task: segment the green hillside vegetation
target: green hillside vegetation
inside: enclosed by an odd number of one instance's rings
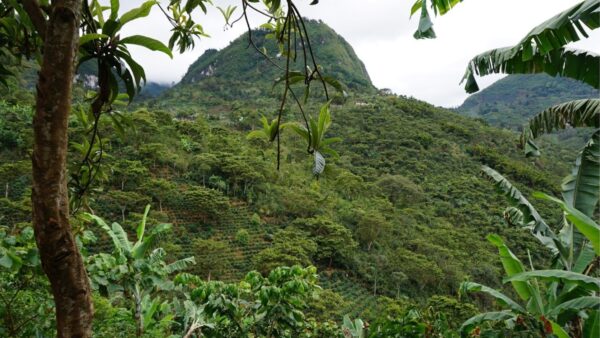
[[[219,51],[212,49],[206,51],[197,61],[192,64],[180,83],[156,100],[156,105],[165,109],[197,109],[198,107],[211,106],[233,100],[238,100],[277,97],[282,86],[274,87],[273,82],[281,76],[281,70],[269,62],[248,43],[248,32],[236,39],[228,46]],[[306,19],[306,27],[318,61],[325,76],[332,77],[344,84],[348,89],[365,93],[374,93],[375,91],[364,65],[357,57],[351,46],[339,35],[325,24],[319,21]],[[258,49],[266,51],[281,68],[285,66],[284,60],[274,41],[268,37],[269,30],[254,30],[251,37]],[[303,71],[304,65],[299,58],[292,65],[293,71]],[[319,84],[314,82],[310,89],[316,93],[323,92]],[[299,90],[298,95],[304,93]]]
[[[563,77],[552,77],[546,74],[516,74],[504,77],[483,90],[468,97],[463,104],[455,109],[460,113],[468,116],[480,118],[494,126],[515,130],[521,130],[522,126],[532,117],[546,108],[559,103],[571,100],[590,98],[597,98],[600,94],[597,90],[588,85],[572,79]]]
[[[559,178],[567,171],[551,150],[537,163],[526,162],[516,148],[517,134],[501,130],[413,99],[393,96],[355,95],[343,104],[332,106],[334,124],[329,135],[345,139],[334,147],[342,156],[330,159],[324,175],[317,181],[312,177],[310,156],[305,153],[300,139],[286,130],[283,135],[282,169],[275,171],[275,147],[260,140],[245,140],[250,126],[257,126],[261,110],[248,107],[274,103],[273,98],[229,102],[236,110],[215,106],[211,114],[203,113],[208,106],[199,106],[195,112],[188,105],[174,111],[189,111],[187,115],[175,115],[159,110],[139,109],[128,114],[135,127],[121,139],[108,122],[100,132],[105,138],[102,181],[90,192],[89,209],[106,219],[121,222],[131,231],[145,204],[152,204],[151,220],[173,223],[173,231],[160,241],[172,258],[195,257],[197,264],[187,270],[210,280],[237,281],[253,268],[265,273],[277,266],[315,264],[319,269],[323,286],[333,291],[331,303],[322,305],[332,309],[330,320],[340,320],[339,314],[350,313],[372,320],[380,297],[395,299],[406,309],[412,304],[424,307],[430,297],[436,295],[455,297],[458,286],[467,276],[497,287],[501,272],[494,251],[483,239],[490,233],[500,233],[523,258],[530,249],[537,263],[546,259],[545,250],[535,243],[525,231],[505,226],[502,219],[503,203],[487,180],[481,176],[479,167],[483,163],[493,166],[511,178],[526,193],[532,187],[557,193]],[[2,143],[2,185],[5,189],[2,222],[8,226],[30,221],[28,155],[31,141],[28,137],[30,110],[26,105],[3,102],[0,132]],[[97,229],[87,226],[100,240],[89,249],[95,252],[110,250],[110,241]],[[71,142],[75,145],[85,140],[82,122],[73,117]],[[540,210],[552,220],[559,216],[547,207]],[[72,152],[74,164],[80,155],[74,145]],[[480,306],[489,307],[490,302],[482,298]],[[214,119],[216,111],[223,119]]]
[[[600,251],[600,228],[591,218],[598,215],[596,161],[600,134],[597,130],[572,171],[571,164],[578,153],[549,141],[537,142],[543,157],[525,158],[516,132],[414,99],[377,90],[350,45],[322,22],[307,20],[309,34],[324,74],[341,82],[329,103],[315,81],[311,86],[313,95],[303,103],[304,111],[291,99],[280,106],[282,85],[272,85],[281,74],[248,44],[248,32],[223,50],[209,50],[191,66],[181,82],[168,90],[156,85],[130,105],[119,95],[106,102],[110,108],[95,117],[88,107],[96,98],[83,81],[76,84],[68,124],[68,155],[69,223],[93,290],[95,337],[345,337],[375,337],[502,337],[569,336],[565,331],[578,332],[578,337],[593,337],[600,327],[598,270],[594,265]],[[34,117],[31,68],[0,89],[0,290],[0,337],[54,336],[53,297],[42,267],[32,225],[32,121]],[[575,105],[582,117],[579,125],[597,127],[597,103]],[[258,47],[273,55],[279,53],[266,28],[251,32]],[[536,136],[565,126],[544,126],[541,120],[530,125],[530,149]],[[131,75],[118,74],[128,91],[134,90]],[[566,203],[533,191],[542,191],[552,196],[570,196]],[[279,112],[285,125],[270,121]],[[310,130],[301,129],[305,112]],[[294,71],[305,66],[296,61]],[[117,79],[110,90],[119,90]],[[579,169],[586,175],[579,183]]]

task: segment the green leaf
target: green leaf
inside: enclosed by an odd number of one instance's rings
[[[547,20],[534,28],[519,42],[517,46],[529,46],[535,43],[540,52],[544,54],[557,48],[579,40],[583,37],[589,37],[585,28],[592,30],[600,27],[600,20],[597,15],[600,11],[600,3],[596,0],[585,0]]]
[[[575,284],[584,286],[589,289],[596,292],[600,292],[600,280],[596,278],[579,273],[563,270],[533,270],[514,274],[508,277],[504,278],[504,282],[526,282],[533,278],[538,279],[552,281],[567,281]]]
[[[421,14],[418,27],[413,36],[416,39],[436,38],[436,35],[433,29],[433,22],[432,22],[427,9],[427,0],[422,0],[421,7]]]
[[[583,338],[596,338],[600,336],[600,310],[594,310],[596,311],[591,311],[584,325],[583,332]]]
[[[152,1],[147,1],[143,3],[140,7],[133,9],[125,13],[120,17],[119,22],[119,28],[123,26],[127,23],[136,19],[148,16],[151,10],[154,5],[158,4],[158,1],[150,0]]]
[[[490,167],[483,165],[482,170],[486,175],[494,184],[498,191],[502,193],[510,204],[521,212],[523,221],[521,225],[529,229],[534,237],[551,250],[555,254],[566,252],[565,251],[556,235],[529,201],[524,197],[520,191],[516,188],[505,178],[499,173]]]
[[[540,198],[553,201],[559,204],[565,213],[568,220],[573,223],[578,230],[590,241],[595,251],[596,255],[600,255],[600,226],[594,221],[580,211],[560,200],[545,194],[537,192],[533,196]]]
[[[112,222],[112,231],[114,234],[119,243],[119,245],[127,254],[131,252],[132,246],[131,248],[131,243],[128,239],[127,233],[126,233],[119,223],[114,222],[113,224]]]
[[[173,58],[172,51],[165,45],[161,42],[152,38],[146,36],[138,35],[134,35],[121,39],[119,43],[122,44],[130,44],[139,45],[154,51],[158,51],[162,52],[166,54],[171,58]]]
[[[587,83],[595,88],[599,88],[600,55],[589,52],[577,50],[563,49],[557,49],[543,55],[539,54],[535,48],[534,53],[530,59],[524,60],[523,51],[514,51],[512,47],[505,47],[488,51],[478,55],[469,62],[461,83],[466,81],[465,90],[469,93],[473,93],[480,90],[474,75],[482,76],[499,73],[510,74],[529,74],[546,73],[552,76],[556,76],[569,77]]]
[[[170,274],[174,272],[181,271],[186,269],[191,265],[196,264],[195,258],[193,257],[188,257],[176,261],[167,265],[166,267],[166,271],[169,275]]]
[[[421,15],[418,29],[413,36],[418,39],[425,38],[435,38],[435,34],[432,27],[433,25],[427,11],[427,0],[417,0],[411,8],[410,15],[411,16],[418,11],[421,10]],[[456,5],[463,0],[429,0],[435,15],[444,15]]]
[[[600,86],[600,56],[589,52],[570,50],[563,46],[587,36],[586,28],[590,30],[598,28],[600,24],[598,13],[600,9],[600,3],[596,0],[585,0],[553,17],[534,28],[515,46],[496,49],[480,54],[470,61],[462,81],[466,81],[465,90],[470,93],[477,92],[479,88],[474,76],[476,74],[481,76],[495,73],[518,74],[516,73],[529,74],[545,72],[553,76],[559,75],[572,78],[589,84],[598,90]]]
[[[461,292],[482,292],[487,294],[493,297],[497,300],[502,304],[508,306],[514,311],[523,313],[527,311],[520,305],[502,293],[496,290],[481,284],[472,282],[463,282],[460,287]]]
[[[504,311],[494,312],[488,312],[479,314],[472,317],[463,323],[459,330],[462,333],[468,333],[477,325],[484,322],[489,321],[501,321],[513,318],[517,315],[508,310]]]
[[[143,240],[146,224],[147,216],[151,207],[149,203],[148,205],[146,205],[144,213],[141,221],[136,230],[137,237],[138,241],[139,241]]]
[[[600,130],[597,130],[581,152],[578,157],[570,175],[565,178],[562,184],[562,194],[565,202],[589,217],[593,217],[600,195]]]
[[[492,234],[487,236],[488,241],[490,242],[498,248],[501,261],[505,271],[506,275],[510,277],[525,272],[524,267],[520,261],[510,250],[498,235]],[[529,284],[525,281],[511,281],[512,285],[519,296],[526,301],[532,297]]]
[[[89,42],[95,40],[104,39],[109,37],[108,35],[102,34],[98,34],[95,33],[91,34],[86,34],[81,36],[79,40],[79,44],[80,46],[84,45]]]
[[[556,338],[569,338],[569,336],[568,334],[560,325],[553,321],[550,321],[553,333],[558,337]]]
[[[112,20],[116,20],[117,16],[118,18],[118,13],[120,6],[120,1],[118,0],[112,0],[110,1],[111,7],[111,13],[109,18]]]
[[[564,311],[579,311],[589,309],[596,309],[600,308],[600,297],[594,296],[584,296],[567,301],[558,305],[551,310],[548,314],[551,316],[557,316]]]
[[[566,102],[556,105],[546,109],[533,117],[523,129],[520,140],[521,145],[525,150],[526,156],[538,156],[540,151],[533,141],[536,138],[544,134],[558,130],[562,130],[571,127],[600,127],[600,99],[583,99]]]

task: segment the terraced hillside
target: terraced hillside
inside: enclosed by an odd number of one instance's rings
[[[102,121],[100,133],[104,138],[103,168],[80,210],[96,213],[108,221],[122,223],[131,236],[145,204],[152,204],[149,228],[160,222],[172,222],[174,230],[159,243],[169,253],[178,257],[194,256],[198,264],[190,270],[208,279],[239,280],[246,272],[256,269],[263,272],[274,266],[300,264],[318,266],[324,286],[340,294],[347,301],[339,311],[362,314],[378,302],[378,296],[398,297],[398,290],[415,302],[425,302],[433,295],[455,296],[459,283],[467,277],[496,287],[502,278],[496,252],[484,239],[490,233],[499,233],[523,259],[530,248],[535,261],[543,261],[548,255],[524,230],[506,226],[501,215],[506,204],[480,172],[481,163],[489,165],[507,175],[525,194],[537,189],[556,194],[562,177],[568,170],[558,149],[550,146],[536,163],[525,159],[516,147],[517,135],[424,102],[400,96],[376,94],[352,49],[321,23],[311,23],[324,32],[327,55],[322,55],[323,69],[333,69],[338,59],[346,72],[336,72],[350,93],[330,106],[333,122],[326,137],[341,137],[344,141],[331,145],[341,156],[328,156],[325,172],[317,179],[311,174],[313,155],[307,153],[305,143],[287,129],[282,132],[281,169],[276,171],[277,147],[263,139],[247,140],[248,131],[258,128],[261,114],[273,119],[278,97],[261,91],[272,86],[272,75],[257,80],[256,91],[237,80],[252,78],[258,58],[247,58],[249,70],[228,63],[227,52],[247,46],[242,37],[223,51],[211,52],[190,69],[189,81],[172,88],[157,99],[137,103],[138,109],[125,113],[130,127],[122,136],[108,117]],[[8,187],[0,202],[6,222],[17,223],[30,221],[29,171],[26,165],[31,147],[30,127],[31,113],[26,100],[1,102],[0,137],[17,129],[23,137],[16,144],[8,137],[0,138],[0,187]],[[71,126],[70,173],[75,173],[81,160],[81,146],[89,137],[85,120],[73,115]],[[236,69],[236,77],[225,71],[190,80],[209,56],[222,69]],[[76,220],[76,226],[93,231],[98,238],[97,250],[110,250],[109,242],[101,230]],[[533,200],[547,220],[559,220],[559,214],[549,204]],[[321,103],[318,97],[305,108],[316,119]],[[284,115],[286,121],[299,120],[298,112],[290,105]],[[239,92],[242,87],[251,91]]]

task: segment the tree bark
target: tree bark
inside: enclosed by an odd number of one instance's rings
[[[93,309],[89,280],[69,222],[69,205],[66,168],[68,119],[71,107],[71,92],[79,39],[79,24],[82,4],[81,0],[57,0],[52,2],[51,12],[45,31],[43,58],[37,87],[36,110],[34,121],[34,140],[32,161],[33,175],[32,204],[35,236],[43,268],[50,281],[56,307],[57,337],[61,338],[72,337],[86,338],[91,336]]]

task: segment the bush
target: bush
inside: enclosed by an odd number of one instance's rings
[[[251,218],[251,224],[255,226],[260,226],[262,223],[262,221],[260,217],[257,213],[254,213]]]
[[[245,229],[241,229],[236,232],[235,239],[236,242],[243,246],[245,246],[248,244],[249,240],[249,232]]]

